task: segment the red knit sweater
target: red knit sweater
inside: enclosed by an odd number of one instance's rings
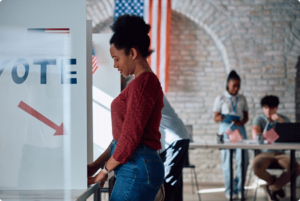
[[[150,72],[146,72],[141,74],[136,78],[124,89],[121,94],[112,101],[111,108],[112,125],[113,139],[119,141],[113,154],[114,159],[124,164],[129,160],[139,143],[144,143],[151,148],[155,150],[161,149],[159,126],[161,121],[163,104],[163,92],[159,81],[156,75]]]

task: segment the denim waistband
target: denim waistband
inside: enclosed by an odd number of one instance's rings
[[[136,149],[136,151],[142,151],[153,152],[157,153],[157,151],[149,147],[144,143],[139,143]],[[110,145],[116,146],[118,142],[119,141],[113,140],[112,139],[112,144]]]

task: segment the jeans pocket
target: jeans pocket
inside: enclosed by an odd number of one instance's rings
[[[156,189],[160,188],[164,180],[164,167],[162,162],[160,161],[162,160],[150,160],[144,159],[144,163],[147,171],[148,180],[148,184],[155,189]]]

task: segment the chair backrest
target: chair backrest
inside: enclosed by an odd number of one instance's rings
[[[193,125],[185,125],[185,127],[187,130],[190,137],[190,142],[193,142]]]
[[[190,137],[190,142],[193,142],[193,126],[191,125],[185,125],[185,127],[187,130]],[[184,167],[190,167],[189,156],[189,155],[188,153],[186,159],[184,163]]]

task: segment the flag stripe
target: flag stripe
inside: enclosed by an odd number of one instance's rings
[[[160,65],[159,63],[160,80],[162,87],[165,88],[165,77],[166,53],[166,44],[167,18],[167,0],[163,0],[165,1],[162,1],[162,9],[161,14],[162,12],[161,23],[161,32],[160,36],[161,40],[160,51]]]
[[[45,28],[46,31],[50,30],[49,31],[51,30],[54,31],[69,31],[69,28]]]
[[[152,36],[153,28],[152,24],[153,17],[152,19],[153,11],[153,0],[149,0],[148,3],[149,1],[149,13],[148,22],[151,26],[150,33],[149,31],[150,41],[150,49],[154,49],[152,47],[153,40],[152,42],[153,38]],[[148,59],[149,65],[151,67],[152,60],[152,56],[150,55]],[[144,0],[146,1],[148,0]]]
[[[157,42],[156,46],[157,50],[156,48],[156,74],[159,79],[160,79],[160,58],[161,42],[160,44],[161,40],[161,22],[162,18],[161,20],[162,14],[162,0],[158,0],[158,4],[157,19],[157,39],[156,44]]]
[[[151,41],[152,39],[151,49],[154,49],[155,51],[151,56],[151,67],[153,71],[155,74],[157,73],[156,70],[157,48],[157,18],[158,18],[157,14],[158,6],[158,1],[160,0],[153,0],[152,20],[152,25],[151,23],[152,29],[152,31],[151,36],[152,34]]]
[[[165,64],[165,90],[166,94],[168,92],[169,78],[169,74],[170,56],[170,44],[171,26],[171,17],[172,13],[171,2],[172,2],[171,0],[167,0],[167,20],[166,25],[167,23],[166,32],[166,47]]]

